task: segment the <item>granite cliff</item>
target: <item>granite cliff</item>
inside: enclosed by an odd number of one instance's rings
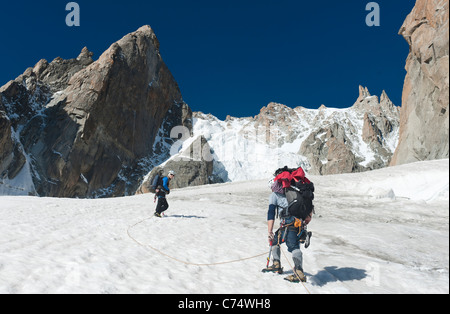
[[[407,73],[404,84],[401,110],[399,143],[392,160],[391,164],[395,165],[424,160],[440,159],[449,157],[449,0],[417,0],[415,6],[404,22],[399,32],[409,44],[410,50],[406,63]]]

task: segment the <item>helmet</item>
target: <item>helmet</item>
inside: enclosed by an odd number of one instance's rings
[[[175,176],[175,172],[172,170],[171,169],[168,173],[168,175],[172,175]]]

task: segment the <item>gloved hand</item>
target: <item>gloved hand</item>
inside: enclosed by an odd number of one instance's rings
[[[271,230],[268,234],[268,238],[269,242],[272,242],[274,239],[274,234]]]

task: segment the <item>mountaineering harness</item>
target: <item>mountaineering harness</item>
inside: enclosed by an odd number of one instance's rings
[[[278,235],[278,243],[281,244],[285,242],[286,235],[289,228],[293,229],[293,228],[297,229],[298,227],[299,231],[297,235],[300,239],[300,243],[305,243],[304,239],[302,242],[301,236],[302,238],[303,234],[307,232],[306,224],[303,219],[295,218],[295,219],[292,223],[286,224],[285,223],[285,219],[282,219],[281,222],[280,227],[277,231]],[[280,242],[281,235],[281,231],[284,230],[285,228],[285,231],[283,235],[283,237]],[[306,248],[310,245],[306,246],[304,247]]]

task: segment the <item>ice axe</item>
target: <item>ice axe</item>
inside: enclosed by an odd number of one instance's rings
[[[266,266],[268,269],[269,265],[272,252],[273,242],[273,241],[271,238],[269,242],[270,246],[269,253],[267,260],[267,264]]]

